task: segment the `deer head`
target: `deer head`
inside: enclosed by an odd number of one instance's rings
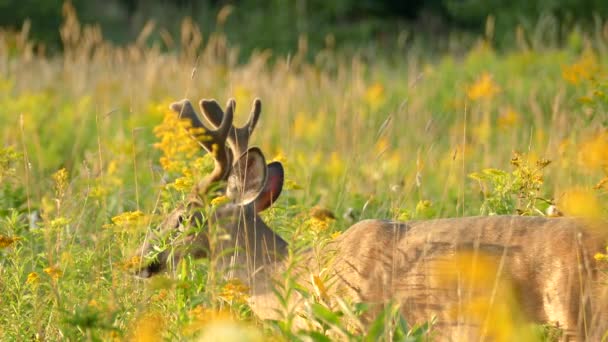
[[[174,266],[187,255],[197,258],[210,257],[212,250],[224,251],[229,250],[234,252],[222,254],[218,261],[220,267],[235,266],[234,270],[241,279],[246,280],[255,270],[285,253],[287,244],[267,226],[257,214],[271,205],[280,195],[284,177],[282,165],[278,162],[267,164],[262,151],[256,147],[248,147],[249,139],[258,121],[261,111],[261,102],[257,98],[253,104],[250,116],[246,124],[240,128],[233,127],[233,118],[236,104],[234,100],[228,100],[225,113],[215,100],[201,100],[199,104],[203,114],[212,127],[209,127],[202,122],[189,100],[184,100],[172,104],[170,108],[182,118],[188,118],[194,128],[201,128],[203,133],[193,136],[202,148],[213,155],[215,163],[214,170],[195,187],[187,202],[174,210],[161,224],[159,238],[165,240],[170,247],[158,252],[153,260],[149,261],[137,271],[138,275],[146,278]],[[222,191],[230,201],[210,210],[205,203],[205,196],[212,186],[219,183],[223,185]],[[139,252],[141,256],[152,254],[159,244],[159,239],[152,239],[146,242]],[[212,232],[221,231],[222,239],[213,239]]]

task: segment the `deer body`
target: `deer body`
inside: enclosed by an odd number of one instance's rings
[[[456,340],[493,336],[487,334],[487,318],[505,297],[511,298],[526,321],[555,324],[564,330],[567,336],[582,339],[600,338],[608,327],[608,281],[593,256],[606,248],[607,237],[600,224],[573,218],[553,218],[510,216],[491,216],[403,222],[368,220],[357,223],[327,245],[321,253],[308,251],[301,255],[292,275],[297,282],[313,291],[315,286],[310,278],[323,274],[323,300],[331,304],[333,298],[341,298],[353,303],[364,302],[373,306],[362,321],[369,322],[382,306],[390,302],[397,303],[408,323],[422,323],[436,316],[438,336]],[[162,252],[155,261],[139,270],[141,276],[148,277],[179,261],[185,254],[216,259],[218,268],[230,278],[237,277],[251,288],[250,305],[260,319],[277,319],[282,308],[272,289],[289,267],[287,243],[263,222],[258,213],[271,205],[280,194],[283,181],[283,169],[279,163],[266,164],[263,154],[256,148],[246,149],[249,136],[259,115],[260,104],[256,101],[249,124],[242,128],[232,128],[233,101],[229,102],[225,115],[214,101],[201,101],[201,110],[216,131],[204,127],[188,102],[184,101],[171,106],[175,111],[192,120],[194,127],[203,127],[215,139],[212,144],[221,144],[216,169],[206,183],[227,180],[226,193],[232,202],[218,207],[203,225],[207,227],[217,227],[229,238],[213,242],[208,233],[202,232],[177,239],[175,252]],[[194,200],[187,208],[178,208],[163,224],[163,231],[174,231],[185,223],[201,223],[202,202]],[[305,311],[304,298],[290,298],[291,309]],[[481,316],[478,307],[470,305],[480,298],[485,300]],[[142,247],[142,255],[152,247],[153,240]],[[204,147],[212,153],[211,143],[201,141]],[[196,186],[197,192],[207,188],[208,184]]]
[[[436,316],[437,331],[441,336],[457,340],[481,336],[481,322],[476,322],[467,312],[467,303],[484,290],[490,292],[502,281],[506,281],[513,286],[522,314],[527,320],[538,323],[552,323],[563,329],[568,337],[582,336],[599,338],[608,327],[608,296],[606,282],[597,268],[594,253],[605,248],[605,237],[593,233],[581,219],[508,216],[474,217],[405,222],[367,220],[354,225],[327,246],[324,254],[328,256],[323,264],[309,252],[302,256],[303,263],[296,268],[300,283],[311,287],[310,274],[319,274],[321,267],[329,270],[326,295],[379,306],[391,302],[399,304],[401,312],[410,323],[423,323]],[[277,319],[282,306],[271,291],[272,282],[286,266],[279,262],[269,262],[255,267],[270,270],[249,278],[252,291],[251,306],[256,315],[263,319]],[[489,284],[472,284],[465,279],[460,284],[442,280],[442,273],[450,270],[452,257],[463,252],[478,254],[480,258],[490,256],[497,262]],[[366,318],[370,321],[376,311],[372,310]],[[293,299],[294,308],[302,303]]]

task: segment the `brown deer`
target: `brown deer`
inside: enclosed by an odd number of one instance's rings
[[[313,290],[317,285],[310,275],[325,274],[324,295],[328,299],[339,297],[353,303],[363,302],[380,308],[388,302],[397,303],[408,322],[424,322],[436,317],[436,336],[451,340],[498,339],[489,331],[493,323],[489,313],[509,293],[527,321],[554,324],[563,330],[568,339],[599,340],[608,328],[608,285],[600,264],[593,255],[606,249],[605,223],[585,221],[581,219],[510,216],[492,216],[441,219],[407,222],[368,220],[357,223],[327,245],[326,262],[321,264],[310,250],[301,255],[295,277]],[[248,148],[249,138],[261,113],[261,102],[256,99],[247,124],[239,128],[232,127],[235,101],[229,100],[225,113],[214,100],[201,100],[200,107],[211,128],[204,125],[188,100],[172,104],[171,109],[206,133],[195,137],[203,148],[215,156],[215,170],[196,187],[188,204],[173,211],[162,224],[160,235],[177,234],[172,243],[172,251],[164,250],[137,272],[141,277],[149,277],[174,265],[187,255],[194,257],[217,257],[218,268],[250,285],[250,306],[260,319],[276,318],[280,305],[272,290],[274,280],[286,269],[287,243],[263,222],[258,213],[271,205],[281,193],[284,170],[279,162],[267,164],[260,148]],[[202,213],[208,208],[203,199],[212,184],[225,182],[225,194],[231,201],[216,207],[205,221]],[[483,307],[481,317],[476,318],[468,304],[481,296],[486,296],[488,305]],[[143,256],[151,251],[156,241],[147,241],[140,252]],[[224,239],[211,239],[210,230],[223,232]],[[192,226],[202,228],[194,233],[176,233]],[[362,322],[369,322],[375,311],[370,309]],[[304,300],[297,298],[291,301],[296,309]]]

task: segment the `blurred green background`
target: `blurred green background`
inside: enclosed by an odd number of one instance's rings
[[[189,15],[204,33],[223,31],[231,44],[239,45],[241,57],[248,55],[255,49],[271,48],[275,54],[290,54],[305,42],[311,52],[328,46],[346,50],[366,50],[374,53],[378,49],[388,51],[405,46],[422,46],[425,51],[466,50],[466,45],[481,34],[490,34],[497,48],[504,49],[516,45],[518,28],[527,32],[537,32],[545,46],[565,43],[571,30],[596,31],[608,14],[608,1],[602,0],[415,0],[408,1],[390,0],[268,0],[264,1],[248,0],[223,1],[219,0],[111,0],[101,1],[73,0],[81,22],[99,24],[106,39],[119,44],[133,41],[147,23],[152,22],[156,28],[149,42],[162,41],[161,30],[173,35],[178,32],[183,18]],[[49,51],[57,51],[62,47],[58,28],[62,21],[62,0],[29,1],[17,0],[0,0],[0,26],[20,30],[24,22],[29,19],[31,24],[30,37],[46,46]]]

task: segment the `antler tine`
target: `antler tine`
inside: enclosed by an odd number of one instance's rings
[[[235,159],[241,156],[247,150],[250,137],[257,123],[261,113],[261,102],[259,98],[256,98],[253,103],[251,111],[247,122],[244,126],[237,128],[233,126],[230,130],[227,141],[233,153]],[[220,125],[223,116],[223,112],[217,102],[213,100],[201,100],[200,105],[204,116],[211,124],[214,128]],[[230,99],[227,103],[226,110],[234,112],[236,107],[236,103],[234,99]]]
[[[233,112],[229,110],[222,117],[218,125],[214,125],[213,129],[208,128],[200,119],[189,100],[185,99],[171,104],[170,109],[179,114],[180,118],[186,118],[190,120],[193,127],[203,129],[203,133],[197,133],[194,137],[203,148],[214,156],[215,164],[215,168],[211,174],[197,186],[197,190],[201,190],[202,185],[206,186],[212,182],[224,179],[228,173],[232,162],[232,157],[227,150],[226,143],[233,121]]]

